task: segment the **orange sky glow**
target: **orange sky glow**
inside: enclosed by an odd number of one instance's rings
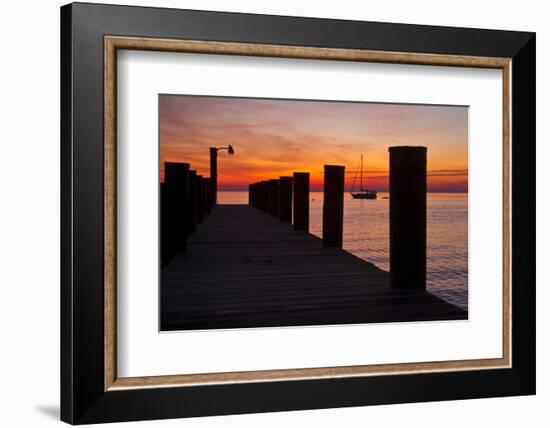
[[[420,145],[428,147],[428,192],[468,192],[468,107],[318,101],[310,101],[171,95],[160,95],[159,103],[160,131],[160,178],[162,182],[164,162],[188,162],[198,175],[209,176],[209,147],[233,146],[236,154],[230,157],[226,151],[220,151],[218,159],[218,190],[246,190],[249,183],[287,175],[300,171],[311,172],[311,191],[321,191],[323,186],[323,164],[344,165],[346,169],[346,190],[350,190],[359,167],[360,155],[364,155],[364,187],[380,191],[388,191],[389,147],[400,145]]]

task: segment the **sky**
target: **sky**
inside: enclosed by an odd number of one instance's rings
[[[235,153],[232,157],[225,151],[218,151],[218,191],[246,190],[251,183],[303,171],[310,172],[312,191],[321,191],[323,184],[323,164],[342,165],[346,167],[346,190],[350,191],[359,170],[360,155],[364,157],[363,187],[383,192],[389,189],[389,158],[388,147],[403,145],[428,147],[428,192],[467,192],[468,166],[468,107],[321,101],[288,100],[171,95],[159,95],[160,135],[160,178],[162,182],[164,162],[188,162],[198,175],[209,176],[209,148],[233,145]]]

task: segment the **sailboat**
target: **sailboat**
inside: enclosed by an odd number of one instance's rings
[[[360,181],[359,192],[354,193],[354,187],[355,181],[357,177],[355,177],[352,186],[352,188],[350,193],[353,199],[377,199],[377,193],[375,190],[365,189],[363,187],[363,155],[361,155],[360,168]]]

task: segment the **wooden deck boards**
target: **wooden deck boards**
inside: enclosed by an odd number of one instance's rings
[[[389,273],[341,249],[323,247],[320,239],[308,233],[294,231],[290,225],[246,205],[218,205],[188,240],[187,251],[177,254],[161,273],[161,330],[174,330],[314,325],[467,319],[467,312],[423,290],[392,289],[389,285]]]

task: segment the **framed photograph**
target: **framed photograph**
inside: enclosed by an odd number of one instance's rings
[[[533,33],[75,3],[61,8],[61,161],[62,223],[61,340],[61,420],[75,424],[535,394],[535,37]]]

